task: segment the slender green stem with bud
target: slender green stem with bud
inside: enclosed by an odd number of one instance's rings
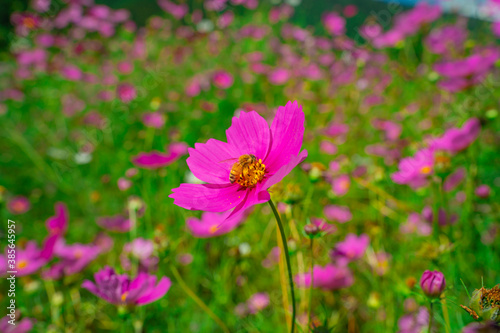
[[[310,236],[310,252],[311,256],[310,269],[310,276],[311,274],[310,281],[309,300],[308,319],[308,327],[310,327],[312,310],[312,303],[313,283],[313,275],[314,277],[313,270],[313,266],[314,262],[313,257],[313,244],[314,238]]]
[[[291,333],[294,333],[295,325],[296,307],[295,302],[295,298],[293,278],[291,267],[289,254],[288,249],[287,242],[284,230],[281,219],[277,210],[272,200],[269,200],[269,204],[275,216],[281,236],[285,256],[286,260],[289,279],[291,293],[292,303],[292,314],[291,329]]]

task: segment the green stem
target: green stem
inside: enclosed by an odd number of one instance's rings
[[[433,316],[433,304],[431,300],[430,304],[429,319],[429,323],[428,332],[430,333],[432,332]]]
[[[222,330],[223,332],[227,333],[231,332],[229,330],[222,320],[213,312],[210,309],[188,286],[184,281],[175,266],[171,265],[170,264],[170,268],[175,278],[179,284],[182,289],[191,297],[193,301],[213,319]]]
[[[296,307],[295,302],[295,298],[293,278],[291,267],[290,260],[287,243],[285,234],[281,219],[277,210],[272,200],[268,201],[275,216],[281,236],[285,256],[286,260],[288,273],[291,292],[292,304],[292,314],[291,329],[291,333],[294,333],[295,325]]]
[[[311,274],[310,281],[309,300],[308,322],[308,327],[310,327],[312,310],[312,306],[313,282],[313,265],[314,261],[313,254],[313,242],[314,238],[312,236],[310,239],[310,252],[311,256],[310,269],[310,276]]]

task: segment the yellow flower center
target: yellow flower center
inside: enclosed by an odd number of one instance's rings
[[[29,263],[25,260],[20,260],[17,265],[17,268],[20,269],[24,269],[28,264]]]
[[[126,292],[122,294],[121,298],[122,302],[125,302],[127,298],[128,294],[128,292]]]
[[[218,229],[219,229],[217,225],[214,225],[209,228],[209,232],[212,234],[216,233]]]
[[[433,169],[429,166],[425,166],[421,168],[420,171],[421,173],[427,175],[425,174],[429,174],[432,170]]]
[[[30,17],[27,17],[23,19],[23,25],[28,28],[31,29],[33,29],[35,27],[36,23],[34,19]]]
[[[263,164],[261,159],[257,159],[254,155],[241,155],[238,162],[234,163],[231,169],[230,173],[230,177],[231,183],[236,183],[246,188],[250,187],[254,187],[257,183],[262,181],[265,175],[266,171],[265,165]]]

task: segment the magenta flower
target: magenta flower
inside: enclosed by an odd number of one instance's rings
[[[465,149],[475,141],[479,135],[481,127],[480,122],[477,118],[471,118],[463,124],[462,128],[452,128],[448,130],[439,138],[432,140],[429,146],[431,150],[438,150],[445,151],[450,153],[455,154]]]
[[[348,287],[352,285],[354,281],[351,271],[346,266],[337,266],[333,264],[328,264],[324,267],[317,265],[313,267],[313,287],[328,290],[336,290]],[[309,288],[311,285],[311,271],[305,273],[296,275],[295,280],[298,287]]]
[[[338,196],[342,196],[346,194],[348,192],[351,183],[348,175],[344,174],[334,178],[331,183],[332,185],[332,190],[334,194]]]
[[[58,202],[55,206],[55,211],[56,215],[50,218],[46,222],[46,226],[50,233],[51,234],[64,235],[67,229],[68,225],[68,221],[69,217],[67,208],[64,203]]]
[[[340,223],[345,223],[351,220],[352,218],[352,214],[349,209],[348,207],[333,205],[329,205],[324,207],[324,213],[326,218],[331,221],[336,221]]]
[[[9,314],[3,316],[3,317],[0,321],[0,332],[5,333],[27,333],[33,330],[33,324],[34,320],[29,318],[23,318],[21,321],[17,320],[19,317],[19,312],[14,312],[15,318],[16,318],[15,325],[10,324],[9,321],[13,319]]]
[[[326,233],[327,234],[335,233],[337,231],[337,227],[334,225],[327,223],[324,219],[318,218],[313,218],[315,217],[311,218],[311,223],[319,228],[319,230]]]
[[[420,307],[418,311],[419,312],[407,314],[399,318],[398,322],[398,326],[399,330],[398,333],[419,333],[423,331],[427,327],[429,323],[429,313],[426,307]]]
[[[331,12],[324,14],[322,20],[323,24],[328,32],[333,35],[343,35],[345,32],[345,26],[346,20],[338,14],[335,12]]]
[[[142,152],[132,158],[132,162],[138,167],[149,169],[155,169],[167,166],[178,160],[182,156],[187,152],[187,145],[182,142],[178,143],[172,143],[168,148],[169,153],[162,153],[157,151],[153,151],[148,153]]]
[[[117,86],[117,95],[120,100],[125,103],[129,103],[137,97],[137,93],[135,87],[131,84],[127,83],[123,83]]]
[[[251,314],[255,314],[261,311],[267,307],[270,303],[270,299],[268,294],[264,292],[260,292],[262,293],[257,293],[253,295],[247,300],[247,304],[248,312]]]
[[[110,216],[102,217],[98,218],[97,223],[101,227],[111,231],[124,233],[129,231],[131,227],[131,223],[129,219],[126,217],[121,215],[118,215],[114,216]]]
[[[288,70],[284,68],[277,68],[270,72],[268,76],[269,82],[275,85],[281,85],[285,83],[289,80],[290,76],[290,74]]]
[[[194,149],[189,149],[190,157],[186,160],[192,173],[207,184],[182,184],[169,196],[174,199],[174,204],[190,210],[201,210],[213,212],[223,212],[233,209],[228,218],[242,212],[253,205],[271,200],[267,189],[280,181],[297,165],[304,160],[307,155],[307,150],[300,151],[304,132],[304,114],[301,107],[295,102],[288,102],[286,106],[278,109],[270,129],[267,121],[256,112],[241,112],[239,118],[234,116],[231,127],[226,131],[228,142],[223,142],[213,139],[208,140],[205,144],[196,144]],[[233,181],[230,180],[230,173],[233,168],[240,172],[234,175]],[[241,166],[238,161],[246,158],[247,168]],[[237,168],[236,162],[240,165],[241,169]]]
[[[227,216],[230,212],[229,211],[225,213],[221,213],[207,212],[203,213],[201,219],[191,217],[186,220],[186,225],[190,231],[195,237],[202,238],[207,238],[214,237],[226,234],[238,227],[244,220],[244,214],[240,214],[226,221]]]
[[[55,242],[58,238],[51,236],[46,239],[42,248],[40,250],[35,241],[29,241],[24,248],[16,247],[16,252],[15,267],[11,267],[7,260],[7,247],[5,251],[5,255],[0,255],[0,276],[6,274],[7,271],[17,271],[17,276],[24,276],[34,274],[51,259],[54,251]]]
[[[78,243],[70,245],[66,245],[63,239],[62,239],[57,242],[54,250],[54,254],[61,259],[61,260],[53,265],[47,270],[43,272],[42,276],[46,279],[58,279],[64,276],[69,276],[80,272],[85,268],[103,252],[101,247],[99,245],[89,244],[80,244]]]
[[[423,291],[428,297],[435,298],[440,296],[444,289],[446,284],[445,278],[442,272],[436,271],[432,271],[426,270],[422,275],[420,282],[420,285]]]
[[[344,264],[362,258],[369,244],[369,239],[368,235],[364,234],[357,236],[351,233],[346,236],[345,240],[336,244],[335,248],[331,251],[330,255],[333,260],[337,260],[339,263]]]
[[[445,26],[432,30],[424,42],[431,52],[438,54],[444,55],[449,54],[455,51],[459,51],[463,48],[463,44],[467,38],[467,30],[459,26],[449,25],[450,26]]]
[[[232,86],[232,85],[234,81],[233,76],[229,73],[225,71],[221,70],[214,73],[212,79],[214,83],[215,86],[222,89],[227,89]]]
[[[12,198],[7,202],[7,209],[11,214],[18,215],[23,214],[30,210],[31,206],[30,202],[26,197],[22,196],[16,196]]]
[[[399,170],[391,175],[391,179],[396,183],[401,184],[406,184],[414,188],[424,187],[427,183],[427,178],[434,173],[434,154],[432,150],[428,149],[423,149],[416,152],[415,156],[405,158],[400,161],[398,166]]]
[[[165,117],[162,113],[158,112],[152,112],[150,113],[145,113],[142,118],[142,122],[143,122],[145,126],[160,129],[158,128],[162,128],[165,124]]]
[[[64,66],[61,70],[61,75],[68,80],[73,81],[78,81],[82,79],[83,75],[82,71],[77,66],[71,65],[66,65],[68,66]]]
[[[489,197],[491,190],[489,186],[484,184],[479,186],[475,189],[475,195],[481,198],[485,198]]]
[[[120,256],[120,260],[125,270],[131,270],[132,264],[129,257],[131,257],[138,261],[139,266],[138,269],[139,272],[147,272],[155,269],[158,263],[159,258],[153,255],[154,249],[154,245],[153,241],[146,239],[140,238],[136,238],[130,243],[124,245],[122,254]]]
[[[466,175],[466,171],[464,167],[460,167],[447,177],[446,178],[443,184],[443,189],[445,192],[449,192],[455,189],[464,179]]]
[[[119,275],[111,267],[107,266],[94,275],[95,283],[86,279],[82,284],[82,287],[88,290],[95,295],[107,301],[112,304],[119,305],[135,305],[139,306],[151,303],[163,297],[167,292],[171,285],[170,279],[166,277],[162,277],[156,285],[156,276],[141,272],[136,278],[132,280],[125,274]]]

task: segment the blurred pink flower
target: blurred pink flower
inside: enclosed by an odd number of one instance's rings
[[[129,103],[137,97],[137,93],[135,87],[131,84],[127,83],[123,83],[117,86],[117,95],[120,100],[125,103]]]
[[[23,214],[30,210],[31,206],[31,204],[29,200],[24,196],[16,196],[7,201],[7,209],[11,214],[18,215]]]
[[[489,186],[484,184],[483,185],[479,185],[475,190],[475,195],[481,198],[485,198],[489,197],[491,191]]]
[[[348,175],[344,174],[339,176],[338,176],[333,179],[331,185],[332,183],[332,189],[333,193],[337,196],[342,196],[346,194],[349,190],[351,183],[350,178]]]
[[[481,128],[480,121],[476,118],[471,118],[465,122],[461,128],[452,128],[448,130],[440,137],[436,138],[431,141],[429,145],[430,149],[435,150],[440,150],[449,152],[454,154],[459,152],[465,149],[475,141],[479,135]]]
[[[247,301],[247,307],[250,314],[255,314],[261,311],[267,307],[268,307],[270,303],[270,299],[268,294],[264,292],[260,292],[262,293],[257,293],[251,296]]]
[[[335,12],[331,12],[323,15],[322,20],[323,24],[328,32],[333,35],[343,35],[345,32],[345,23],[346,23],[345,19]]]
[[[350,269],[344,266],[337,266],[333,264],[328,264],[323,267],[316,264],[313,269],[313,287],[328,290],[336,290],[349,287],[355,282]],[[311,284],[311,271],[305,273],[296,275],[295,277],[295,281],[298,287],[309,288]]]
[[[144,152],[140,153],[132,158],[132,161],[137,167],[149,169],[155,169],[167,166],[178,160],[179,158],[187,153],[187,145],[182,142],[170,144],[168,148],[169,153],[162,153],[157,151],[153,151],[148,153]]]
[[[127,217],[120,215],[115,215],[117,216],[112,216],[100,217],[98,218],[96,223],[103,228],[107,229],[107,230],[116,232],[120,232],[124,233],[129,231],[131,227],[131,222]]]
[[[449,192],[455,189],[464,179],[466,175],[466,169],[462,167],[461,167],[459,168],[458,168],[451,174],[446,178],[443,184],[443,188],[445,192]]]
[[[283,68],[277,68],[270,72],[268,76],[269,82],[275,85],[281,85],[285,83],[289,80],[290,76],[289,72],[287,69]]]
[[[226,71],[220,70],[221,71],[216,71],[213,75],[212,79],[214,83],[215,86],[222,89],[227,89],[233,85],[234,80],[232,75]]]
[[[190,231],[193,236],[200,238],[209,238],[218,236],[226,234],[238,227],[244,220],[244,214],[239,215],[233,218],[226,219],[230,212],[223,213],[203,212],[201,219],[199,219],[192,217],[186,219],[186,225]]]
[[[369,244],[369,239],[368,235],[364,234],[358,236],[354,234],[350,233],[346,237],[344,241],[337,243],[335,247],[330,254],[331,258],[341,264],[345,264],[352,261],[362,258]]]
[[[323,211],[326,218],[331,221],[336,221],[340,223],[344,223],[350,221],[352,218],[352,214],[349,209],[348,207],[335,205],[327,205],[329,206],[325,206]]]
[[[158,112],[149,112],[151,113],[147,113],[143,114],[142,121],[143,122],[145,126],[155,128],[162,128],[165,124],[165,117],[162,113]]]

